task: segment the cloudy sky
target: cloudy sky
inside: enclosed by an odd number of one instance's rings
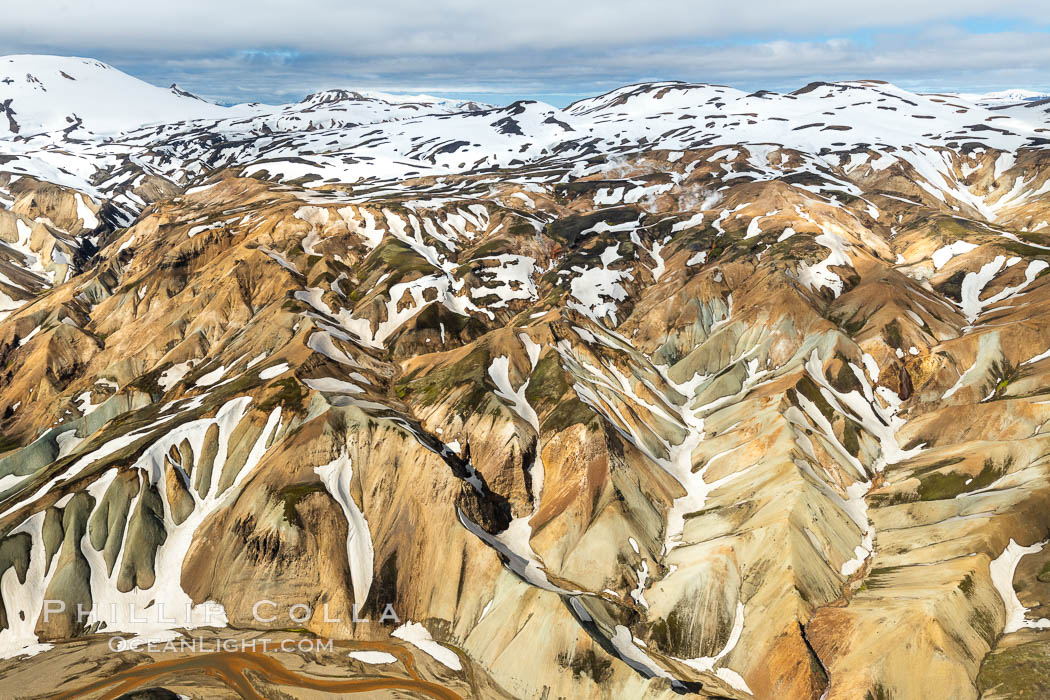
[[[176,0],[158,4],[133,0],[34,0],[7,7],[0,28],[0,53],[46,53],[95,57],[158,85],[172,83],[222,103],[251,101],[288,102],[322,88],[342,87],[436,94],[504,102],[518,98],[539,99],[559,105],[627,83],[658,79],[721,83],[745,89],[792,90],[814,79],[879,78],[916,90],[988,91],[1014,87],[1050,92],[1050,13],[1040,0],[886,0],[862,3],[845,0],[645,0],[531,0],[523,2],[476,0],[281,0]]]

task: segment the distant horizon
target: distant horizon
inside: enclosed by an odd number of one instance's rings
[[[518,94],[510,92],[462,91],[444,91],[439,88],[429,89],[421,85],[416,91],[396,86],[384,86],[335,84],[308,89],[297,96],[290,92],[284,100],[246,98],[238,100],[228,99],[196,89],[194,82],[183,80],[137,74],[134,69],[95,56],[70,53],[22,53],[0,54],[0,60],[11,56],[28,55],[50,56],[99,61],[153,86],[168,89],[174,86],[197,97],[224,107],[255,103],[274,106],[299,102],[316,93],[338,90],[380,93],[401,97],[426,97],[462,101],[471,101],[501,106],[524,100],[542,102],[558,108],[563,108],[579,100],[597,96],[630,85],[667,82],[716,85],[746,92],[763,90],[783,94],[791,93],[814,82],[838,83],[864,81],[884,82],[917,94],[932,94],[987,95],[1003,92],[1021,91],[1050,97],[1050,86],[1042,89],[1015,85],[990,86],[986,88],[913,88],[896,81],[873,77],[831,78],[811,76],[804,82],[794,85],[783,85],[778,88],[743,86],[723,82],[674,78],[655,78],[628,82],[599,88],[592,92],[543,92],[527,94]]]

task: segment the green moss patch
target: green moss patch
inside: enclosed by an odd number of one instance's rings
[[[531,376],[525,394],[526,399],[538,413],[542,413],[558,404],[569,390],[570,386],[566,378],[566,374],[561,366],[558,353],[552,352],[539,361]]]
[[[986,657],[978,675],[977,684],[982,696],[1003,698],[1032,699],[1050,697],[1050,641],[1035,641],[995,651]]]
[[[574,247],[581,238],[583,232],[603,222],[612,225],[625,223],[637,220],[639,215],[634,209],[626,208],[605,209],[591,214],[569,216],[551,222],[547,227],[547,235],[554,240],[570,248]]]
[[[598,414],[577,398],[574,398],[561,402],[541,424],[541,433],[558,433],[576,424],[590,425],[599,421]]]
[[[282,506],[284,519],[290,524],[301,529],[305,526],[298,515],[297,508],[298,504],[312,494],[325,492],[324,485],[318,482],[289,485],[283,488],[275,495]]]
[[[22,443],[17,439],[4,434],[0,434],[0,453],[2,453],[22,447]]]
[[[489,391],[487,372],[491,359],[487,348],[479,345],[465,357],[457,362],[432,371],[421,377],[400,383],[395,389],[399,396],[411,399],[425,406],[430,406],[451,395],[454,390],[461,387],[468,387],[466,394],[456,403],[457,407],[476,412],[484,402]]]
[[[1012,463],[1012,458],[1008,458],[1003,465],[997,465],[990,459],[986,460],[980,473],[973,477],[965,473],[955,472],[930,472],[921,479],[917,492],[920,500],[924,501],[939,500],[954,498],[960,494],[981,489],[990,485],[1007,471]]]
[[[267,392],[257,404],[260,410],[269,412],[279,405],[285,410],[297,414],[304,414],[306,410],[305,400],[307,393],[296,379],[292,377],[287,377],[270,385]]]

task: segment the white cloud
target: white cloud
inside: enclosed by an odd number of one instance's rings
[[[251,48],[281,47],[321,53],[342,53],[352,46],[356,52],[374,55],[435,54],[467,54],[511,50],[609,46],[615,43],[637,44],[655,41],[721,38],[734,35],[815,36],[891,27],[912,27],[924,22],[949,22],[989,16],[1045,23],[1045,9],[1028,0],[999,0],[991,16],[987,0],[885,0],[879,3],[846,3],[839,0],[811,0],[787,4],[781,0],[751,0],[739,3],[671,0],[628,1],[618,0],[536,0],[529,2],[390,0],[372,3],[319,0],[280,1],[268,0],[182,0],[170,3],[143,3],[138,0],[109,0],[89,3],[64,0],[34,0],[6,13],[0,31],[0,41],[13,44],[80,45],[102,49],[117,41],[129,49],[153,51],[161,46],[186,51],[206,51],[232,46]]]
[[[1024,30],[978,33],[958,27],[980,28],[989,8],[986,0],[892,0],[864,4],[827,0],[787,3],[780,0],[753,0],[743,3],[701,1],[539,0],[529,3],[458,0],[442,3],[402,0],[367,3],[332,0],[203,2],[196,0],[149,4],[124,0],[70,3],[66,0],[36,0],[6,15],[0,27],[0,52],[45,52],[94,56],[161,85],[175,81],[206,96],[234,101],[255,98],[282,102],[317,89],[335,86],[446,93],[540,94],[588,94],[631,81],[671,79],[727,83],[746,88],[791,89],[813,79],[882,78],[919,88],[1048,87],[1045,66],[1050,65],[1050,46],[1042,9],[1029,0],[1003,0],[995,6],[995,27],[1016,23]]]

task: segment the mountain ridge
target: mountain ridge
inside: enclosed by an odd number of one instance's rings
[[[235,111],[226,114],[231,118],[238,116],[237,110],[276,110],[300,104],[313,104],[322,97],[327,102],[345,100],[378,100],[395,104],[404,102],[425,104],[442,103],[457,105],[492,107],[497,105],[480,105],[474,101],[435,97],[423,94],[384,93],[379,91],[340,87],[326,88],[305,96],[296,102],[277,104],[247,103],[220,105],[183,90],[173,83],[167,90],[176,96],[184,97],[216,108]],[[95,59],[71,56],[28,54],[0,55],[0,63],[8,64],[8,70],[27,71],[27,76],[20,81],[14,76],[5,75],[4,84],[9,88],[14,82],[24,82],[39,88],[43,87],[32,71],[70,75],[64,69],[74,69],[85,66],[120,75],[125,90],[132,84],[140,91],[156,93],[160,88]],[[932,95],[948,95],[979,104],[1010,105],[1050,97],[1050,93],[1041,93],[1029,90],[1010,89],[989,93],[926,93]],[[691,83],[684,81],[648,81],[621,86],[592,97],[582,98],[567,106],[561,111],[571,111],[576,104],[594,101],[628,89],[639,89],[643,92],[662,89],[720,88],[738,93],[744,92],[727,86],[709,83]],[[889,82],[871,79],[857,79],[831,82],[816,81],[785,95],[799,95],[822,86],[884,86],[888,89],[907,92]],[[130,129],[148,125],[150,120],[126,121],[125,126]],[[782,94],[766,90],[761,90],[750,95],[764,94],[777,95]],[[203,113],[197,118],[205,119],[222,112]],[[56,124],[54,128],[65,128],[66,124]],[[170,117],[165,122],[181,121]],[[338,100],[332,100],[336,94],[340,96]]]

